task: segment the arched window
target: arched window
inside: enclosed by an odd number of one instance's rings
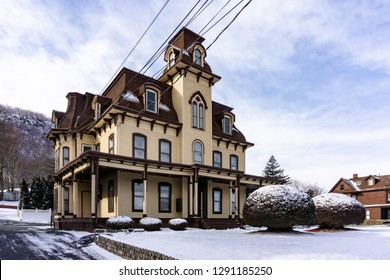
[[[169,67],[172,67],[175,63],[175,55],[173,50],[172,50],[169,55]]]
[[[204,129],[204,107],[202,103],[199,103],[199,124],[198,128],[200,129]]]
[[[194,63],[201,66],[202,64],[202,55],[200,50],[199,49],[195,49],[194,51],[193,60],[194,58]]]
[[[196,96],[196,97],[192,103],[192,125],[194,128],[203,129],[204,129],[204,109],[205,107],[202,100],[199,96]]]
[[[203,163],[203,144],[199,141],[198,140],[194,142],[193,147],[193,153],[194,163],[201,164]]]

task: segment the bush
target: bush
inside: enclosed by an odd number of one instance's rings
[[[110,228],[111,229],[127,229],[132,227],[134,223],[132,219],[130,217],[126,216],[116,216],[109,218],[106,222],[106,226]]]
[[[313,201],[308,194],[298,190],[294,187],[287,185],[273,185],[260,188],[253,192],[247,199],[244,205],[243,211],[243,215],[245,223],[251,226],[260,227],[268,227],[269,230],[291,230],[292,227],[296,225],[315,225],[315,209]]]
[[[317,196],[313,198],[316,210],[316,217],[318,225],[322,228],[342,228],[346,225],[353,224],[359,224],[364,222],[365,216],[365,208],[360,202],[353,198],[343,194],[333,193],[326,193]]]
[[[160,230],[162,223],[162,222],[160,219],[156,218],[145,217],[140,220],[139,223],[142,228],[147,231],[156,231]]]
[[[169,228],[173,230],[185,230],[188,225],[188,222],[184,219],[178,218],[173,219],[169,220]]]

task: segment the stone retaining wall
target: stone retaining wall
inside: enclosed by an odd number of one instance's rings
[[[166,255],[153,251],[131,245],[110,239],[100,235],[96,235],[95,239],[95,243],[99,246],[106,250],[119,256],[125,259],[132,260],[176,260],[176,259]]]

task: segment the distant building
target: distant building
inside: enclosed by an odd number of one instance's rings
[[[262,177],[245,173],[245,151],[254,145],[247,141],[235,124],[236,117],[232,108],[212,100],[212,88],[221,78],[213,72],[206,60],[207,53],[202,43],[205,39],[184,27],[170,41],[165,53],[166,68],[159,80],[123,68],[101,95],[72,92],[67,94],[68,104],[66,112],[53,111],[52,121],[55,125],[48,136],[55,144],[55,224],[56,228],[90,230],[111,216],[120,215],[130,216],[135,221],[146,216],[160,218],[166,224],[170,218],[186,218],[192,226],[207,228],[224,228],[237,226],[247,194],[260,186],[273,183]]]
[[[390,219],[390,175],[371,175],[360,177],[354,173],[352,179],[347,179],[341,178],[329,192],[342,193],[355,198],[365,206],[366,210],[366,220],[373,220]]]

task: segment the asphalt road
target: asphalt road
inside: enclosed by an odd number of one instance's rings
[[[44,229],[35,224],[20,223],[14,221],[0,220],[0,260],[93,260],[94,258],[83,251],[81,247],[88,245],[92,240],[93,236],[88,236],[80,240],[73,235],[64,231],[60,231],[52,229]]]

